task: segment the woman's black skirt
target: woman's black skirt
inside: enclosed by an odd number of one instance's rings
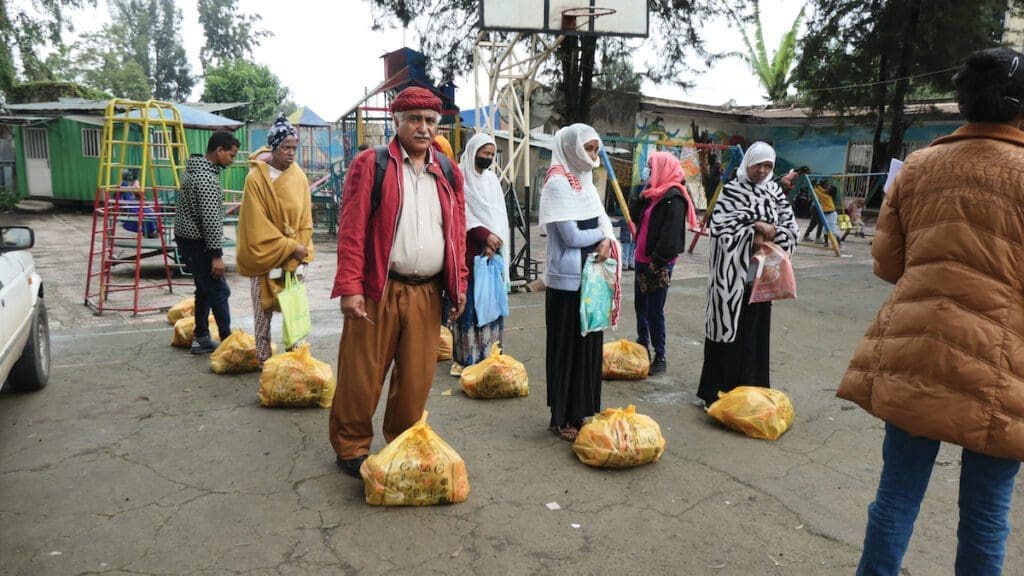
[[[551,410],[550,426],[562,426],[573,425],[582,419],[593,415],[601,410],[602,360],[603,332],[594,332],[584,337],[580,335],[580,292],[560,290],[547,287],[546,292],[546,325],[547,331],[546,354],[547,402]]]
[[[709,405],[718,399],[718,392],[727,392],[738,386],[744,385],[770,387],[769,360],[771,313],[771,302],[749,304],[750,291],[749,286],[745,292],[739,319],[739,324],[735,340],[728,343],[712,341],[706,338],[704,349],[704,362],[697,396]]]

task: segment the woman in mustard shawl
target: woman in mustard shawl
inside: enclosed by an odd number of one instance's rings
[[[308,178],[295,161],[298,141],[295,130],[282,114],[268,132],[268,146],[254,152],[250,157],[250,170],[246,178],[238,225],[237,268],[239,273],[251,279],[257,357],[261,365],[271,355],[270,332],[272,312],[277,308],[276,295],[283,287],[283,272],[291,272],[305,264],[313,260],[311,201]]]

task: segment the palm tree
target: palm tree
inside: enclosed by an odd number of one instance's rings
[[[807,6],[802,7],[789,30],[782,38],[774,56],[770,58],[765,48],[758,0],[753,0],[755,31],[755,42],[752,43],[746,31],[742,31],[746,52],[731,52],[723,55],[727,57],[736,57],[745,61],[768,92],[767,97],[772,103],[779,103],[786,99],[788,89],[793,79],[790,73],[797,56],[797,34]],[[737,14],[730,9],[730,17],[742,30],[743,22]]]

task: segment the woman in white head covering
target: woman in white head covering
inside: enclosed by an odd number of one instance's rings
[[[747,149],[735,178],[723,187],[710,219],[711,248],[706,315],[704,363],[697,396],[708,406],[716,400],[719,392],[726,392],[740,385],[770,386],[769,358],[771,302],[749,304],[752,277],[751,256],[766,242],[773,242],[791,254],[796,243],[798,228],[793,211],[782,189],[772,179],[776,155],[772,147],[764,142],[756,142]]]
[[[598,155],[602,142],[593,128],[583,123],[562,128],[555,134],[550,167],[541,192],[539,222],[547,231],[547,247],[545,279],[547,341],[546,353],[547,403],[551,410],[550,430],[564,440],[573,441],[586,418],[601,410],[601,373],[603,336],[601,332],[593,332],[581,337],[580,304],[582,269],[588,253],[596,253],[598,261],[605,261],[616,249],[615,233],[593,182],[593,169],[599,166]]]
[[[474,275],[475,259],[480,256],[500,262],[507,288],[509,277],[509,248],[510,232],[504,196],[497,176],[490,168],[496,152],[495,140],[488,135],[481,133],[470,138],[461,157],[460,166],[465,179],[464,189],[466,209],[466,227],[467,231],[466,258],[470,274],[467,292],[467,302],[463,315],[455,320],[452,375],[460,375],[463,367],[473,365],[486,357],[491,344],[501,340],[503,329],[503,316],[481,326],[476,315],[473,296],[475,281]]]

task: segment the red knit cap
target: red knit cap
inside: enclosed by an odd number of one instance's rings
[[[421,87],[413,86],[407,88],[398,94],[391,104],[391,108],[392,112],[400,112],[417,109],[427,109],[441,113],[442,101],[429,90]]]

